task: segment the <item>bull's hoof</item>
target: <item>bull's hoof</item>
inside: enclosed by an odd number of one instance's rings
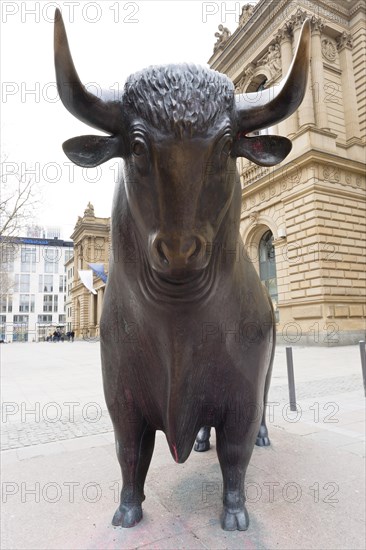
[[[141,505],[128,506],[126,505],[121,505],[116,511],[113,517],[112,522],[112,526],[120,526],[124,528],[130,528],[134,526],[140,522],[142,518],[143,514],[142,513],[142,509]]]
[[[236,531],[234,530],[244,531],[248,529],[249,525],[249,516],[245,506],[242,510],[234,512],[230,512],[229,510],[224,507],[221,517],[221,526],[223,530],[230,531]]]
[[[208,426],[203,426],[199,431],[197,435],[194,447],[194,450],[198,452],[204,452],[209,450],[210,448],[210,440],[211,428]]]
[[[198,452],[204,452],[209,450],[210,448],[210,441],[208,440],[204,440],[206,441],[196,441],[194,446],[194,450]]]
[[[270,446],[270,441],[268,435],[268,431],[266,427],[266,426],[261,425],[256,439],[256,445],[262,447],[266,446]]]
[[[262,447],[266,446],[270,446],[270,441],[268,436],[262,436],[258,435],[256,441],[255,445]]]

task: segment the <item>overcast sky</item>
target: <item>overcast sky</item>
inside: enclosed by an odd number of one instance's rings
[[[75,119],[62,105],[56,94],[53,55],[53,21],[55,6],[60,7],[63,14],[73,58],[81,79],[85,84],[94,83],[102,88],[122,86],[128,75],[149,65],[176,62],[193,62],[205,65],[212,54],[218,25],[222,22],[233,32],[237,28],[242,2],[163,1],[109,2],[92,2],[86,1],[66,2],[30,1],[10,2],[2,0],[1,5],[2,36],[1,41],[2,117],[1,128],[2,154],[7,156],[7,171],[17,168],[23,173],[34,169],[41,190],[42,202],[38,212],[38,222],[42,225],[61,226],[64,239],[70,237],[78,215],[82,215],[88,202],[93,202],[96,216],[106,217],[110,215],[117,159],[113,160],[96,169],[82,169],[70,163],[61,148],[62,142],[74,136],[93,133],[93,129]]]

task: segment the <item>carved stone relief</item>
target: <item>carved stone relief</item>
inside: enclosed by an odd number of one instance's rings
[[[353,46],[353,39],[352,35],[345,32],[344,32],[336,38],[337,47],[338,51],[346,47],[352,48]]]
[[[263,57],[259,59],[256,63],[257,67],[265,66],[269,68],[270,73],[273,78],[280,73],[282,68],[281,63],[281,56],[280,47],[278,43],[270,45],[267,51]]]
[[[337,54],[337,50],[336,46],[334,42],[328,38],[323,38],[321,42],[321,46],[322,52],[323,57],[329,61],[334,62],[336,59]]]
[[[335,182],[339,182],[340,180],[340,172],[338,168],[335,168],[331,166],[325,166],[323,169],[323,176],[325,181]]]

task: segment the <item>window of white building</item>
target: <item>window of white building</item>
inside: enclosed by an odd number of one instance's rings
[[[66,276],[64,275],[60,275],[59,278],[59,292],[66,292]]]
[[[14,291],[16,292],[25,293],[29,293],[30,291],[30,274],[16,274],[14,278]]]
[[[38,319],[37,323],[52,323],[52,315],[38,315],[37,319]]]
[[[39,292],[49,292],[47,293],[53,292],[53,275],[39,275]]]
[[[53,299],[53,295],[51,295],[45,294],[43,298],[43,312],[52,312]]]
[[[58,273],[58,264],[60,257],[60,250],[57,248],[45,248],[44,251],[44,272],[47,273]]]
[[[24,294],[20,294],[19,303],[19,312],[34,312],[35,302],[35,295]]]
[[[21,251],[21,272],[32,273],[36,272],[36,261],[37,263],[36,247],[22,246]]]

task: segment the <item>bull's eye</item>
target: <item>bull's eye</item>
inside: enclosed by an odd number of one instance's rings
[[[146,151],[146,146],[143,142],[139,140],[135,140],[132,144],[132,151],[135,156],[142,156]]]

